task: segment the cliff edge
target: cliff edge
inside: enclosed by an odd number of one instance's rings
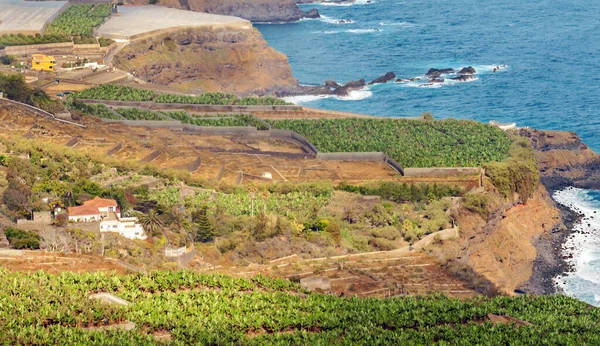
[[[536,159],[540,172],[541,181],[549,190],[553,191],[568,186],[572,186],[587,189],[600,189],[600,156],[583,143],[577,134],[573,132],[526,129],[521,129],[519,134],[523,137],[528,138],[532,144],[535,151]]]
[[[114,65],[144,81],[171,87],[178,90],[190,93],[213,92],[226,92],[238,94],[267,94],[279,89],[292,87],[299,84],[294,77],[286,56],[269,46],[257,29],[239,30],[227,28],[195,28],[176,30],[167,34],[158,35],[144,40],[133,41],[117,54],[113,60]]]
[[[240,17],[255,22],[292,22],[308,16],[314,17],[319,15],[314,9],[306,13],[299,8],[295,0],[158,0],[157,5],[187,10]],[[126,0],[125,3],[135,5],[147,5],[149,0]]]

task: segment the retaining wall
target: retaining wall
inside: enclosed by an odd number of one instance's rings
[[[160,103],[152,101],[129,101],[107,100],[83,99],[78,99],[79,102],[91,104],[101,104],[120,107],[132,107],[158,110],[159,109],[165,110],[166,109],[181,109],[183,108],[199,112],[212,112],[233,113],[237,113],[285,111],[299,111],[303,109],[303,106],[291,105],[277,105],[273,106],[253,105],[243,106],[245,105],[212,105],[185,103]]]
[[[118,143],[107,152],[106,155],[111,156],[115,154],[117,152],[123,148],[123,145],[120,143]]]
[[[4,98],[0,98],[0,107],[9,109],[12,107],[16,108],[27,113],[31,116],[40,116],[52,119],[57,121],[84,128],[87,126],[66,120],[61,119],[57,118],[52,114],[40,109],[26,104]]]
[[[117,44],[115,43],[107,47],[102,47],[98,44],[75,44],[72,42],[65,42],[61,43],[55,43],[31,45],[13,46],[6,47],[0,51],[0,55],[27,55],[40,53],[48,55],[81,55],[93,57],[100,57],[104,58],[107,54],[111,53],[117,48]]]
[[[73,54],[74,46],[73,42],[65,42],[63,43],[57,43],[41,44],[33,45],[13,46],[5,47],[0,53],[0,54],[15,55],[26,55],[39,53],[48,54],[55,54],[64,55]]]
[[[436,168],[408,168],[404,169],[405,176],[412,177],[432,177],[439,176],[462,175],[473,175],[482,174],[483,172],[482,168],[474,167],[438,167]]]
[[[291,142],[301,147],[305,152],[317,155],[317,158],[324,161],[368,161],[383,162],[402,175],[404,175],[404,170],[401,165],[386,154],[381,152],[369,152],[365,153],[361,152],[351,153],[320,153],[316,147],[307,139],[303,136],[293,131],[276,129],[260,130],[250,126],[242,127],[208,127],[184,124],[179,121],[128,120],[121,120],[105,119],[101,118],[102,121],[109,123],[120,123],[129,126],[145,126],[151,128],[159,128],[180,129],[200,135],[213,135],[217,136],[236,135],[243,135],[262,138],[272,138]]]

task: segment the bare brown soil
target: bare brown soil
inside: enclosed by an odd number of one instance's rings
[[[448,275],[434,258],[419,252],[409,252],[403,249],[386,252],[380,252],[332,257],[328,258],[303,260],[295,255],[272,261],[267,265],[254,265],[247,267],[216,267],[204,271],[209,272],[220,272],[235,276],[250,277],[258,274],[294,280],[305,277],[316,276],[331,279],[331,293],[340,296],[379,297],[389,297],[407,295],[422,295],[436,292],[446,294],[453,297],[466,298],[476,296],[476,292],[468,288],[460,281]]]
[[[112,155],[117,159],[138,162],[147,162],[161,168],[180,168],[188,167],[199,157],[201,161],[200,167],[191,173],[195,177],[217,180],[221,171],[221,181],[231,183],[238,181],[241,174],[243,184],[271,181],[303,182],[325,180],[335,182],[346,181],[352,183],[357,183],[374,180],[396,180],[409,183],[418,182],[443,182],[454,183],[469,187],[477,186],[479,180],[477,176],[441,177],[402,177],[385,164],[377,162],[361,162],[321,161],[308,154],[303,153],[302,149],[296,145],[285,141],[269,139],[257,139],[241,136],[203,136],[169,129],[152,129],[105,123],[93,117],[86,117],[82,121],[88,128],[81,128],[47,119],[0,111],[0,136],[10,137],[27,134],[30,138],[41,139],[50,143],[64,145],[68,143],[74,149],[87,153],[106,153],[120,143],[123,148]],[[263,178],[266,173],[270,174],[272,179]],[[152,153],[159,153],[154,159]]]
[[[23,256],[8,256],[0,254],[0,266],[14,272],[33,272],[41,270],[55,274],[63,272],[109,272],[113,271],[120,274],[126,273],[125,269],[114,262],[106,260],[100,257],[71,254],[49,253],[38,251],[23,251]]]

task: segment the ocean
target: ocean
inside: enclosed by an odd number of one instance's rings
[[[430,85],[422,81],[373,85],[342,97],[295,96],[291,101],[308,106],[384,116],[414,116],[430,111],[437,118],[471,119],[484,122],[492,120],[537,128],[575,131],[596,152],[600,152],[600,136],[595,135],[600,128],[600,24],[600,2],[579,0],[540,0],[532,2],[509,0],[484,3],[472,0],[445,1],[441,0],[358,0],[352,4],[316,4],[302,5],[303,9],[318,8],[323,18],[278,25],[256,25],[270,45],[288,56],[294,74],[303,85],[323,84],[327,80],[335,80],[340,83],[363,78],[368,82],[390,71],[403,79],[422,76],[431,68],[457,68],[472,66],[477,70],[476,78],[467,82],[458,82],[446,78],[443,83]],[[585,220],[563,251],[573,254],[575,271],[564,278],[557,279],[557,285],[568,294],[596,305],[600,304],[600,271],[600,223]],[[559,198],[565,198],[575,208],[600,215],[600,193],[592,191],[569,189],[558,193]],[[586,232],[586,246],[580,245],[581,232]]]

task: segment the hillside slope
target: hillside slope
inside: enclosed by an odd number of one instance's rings
[[[247,30],[224,29],[187,29],[135,42],[127,46],[115,56],[113,62],[118,67],[145,81],[175,88],[183,91],[195,93],[208,91],[215,92],[227,92],[239,94],[262,94],[297,85],[297,80],[293,77],[291,68],[285,55],[271,48],[256,29]]]

